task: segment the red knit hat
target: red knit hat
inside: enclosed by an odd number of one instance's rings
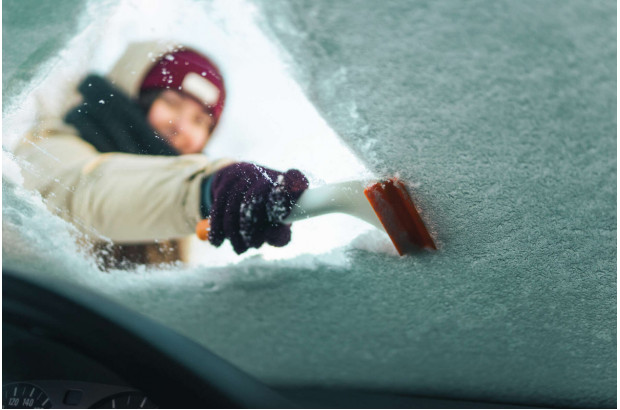
[[[223,110],[225,98],[225,89],[223,79],[216,65],[203,55],[193,50],[184,47],[177,50],[166,53],[159,59],[147,73],[140,88],[140,93],[155,89],[169,89],[179,91],[189,95],[205,106],[206,111],[212,115],[214,120],[213,127],[216,125]]]

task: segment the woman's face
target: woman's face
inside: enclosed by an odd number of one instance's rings
[[[164,139],[181,154],[189,154],[201,152],[209,139],[213,118],[204,110],[202,105],[192,98],[172,90],[164,90],[152,104],[147,117],[150,124],[160,136]]]

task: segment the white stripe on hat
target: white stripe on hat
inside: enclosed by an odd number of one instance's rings
[[[197,73],[191,72],[184,77],[182,84],[182,90],[193,95],[207,105],[215,105],[220,97],[220,90],[210,81]]]

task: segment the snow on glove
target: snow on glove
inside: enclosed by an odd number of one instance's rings
[[[266,242],[274,246],[282,247],[290,241],[291,235],[290,224],[283,224],[283,220],[289,215],[294,204],[308,187],[308,180],[300,171],[293,169],[283,173],[254,164],[241,162],[230,165],[220,170],[215,174],[211,185],[212,203],[209,215],[210,221],[209,241],[215,246],[220,246],[225,239],[229,239],[236,253],[240,254],[252,247],[258,248]]]

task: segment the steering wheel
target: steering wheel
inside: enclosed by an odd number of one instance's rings
[[[212,353],[202,346],[172,330],[140,314],[113,302],[98,294],[65,281],[36,277],[32,275],[3,270],[3,321],[25,329],[39,328],[49,338],[81,353],[102,364],[144,393],[161,408],[203,408],[207,407],[224,408],[238,407],[255,408],[290,408],[296,406],[280,395],[258,381]]]

